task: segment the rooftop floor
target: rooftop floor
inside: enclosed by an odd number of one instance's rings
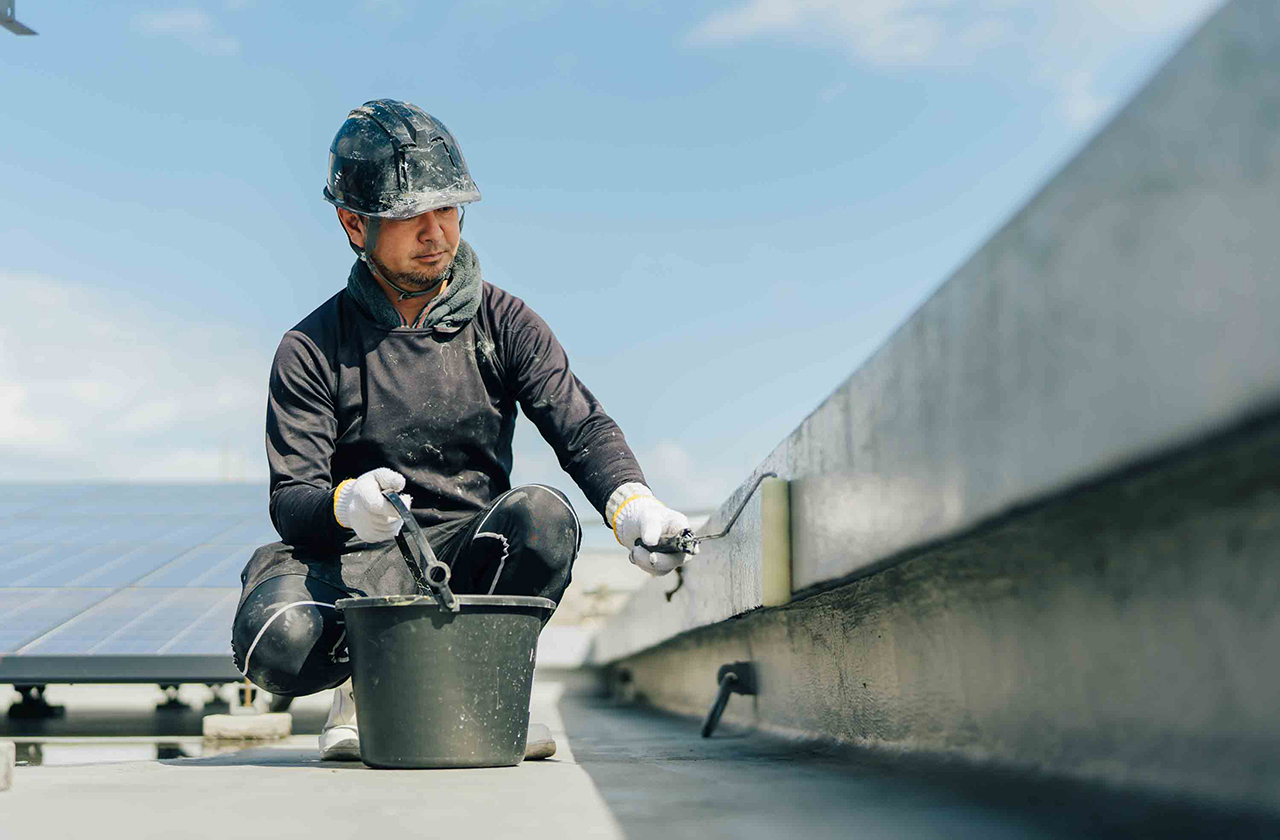
[[[12,790],[0,794],[0,837],[296,837],[311,829],[373,837],[403,836],[407,828],[426,836],[696,838],[721,837],[1074,837],[1158,833],[1263,834],[1276,828],[1243,816],[1193,811],[1174,802],[1115,794],[1044,781],[998,780],[970,773],[911,771],[753,733],[726,729],[708,741],[698,737],[698,723],[566,692],[563,683],[542,678],[535,688],[532,719],[549,723],[560,747],[554,759],[494,770],[378,771],[356,764],[320,763],[314,734],[296,735],[285,742],[217,755],[155,759],[156,744],[167,737],[171,755],[202,751],[199,741],[183,734],[193,713],[169,718],[168,730],[147,735],[147,721],[156,719],[149,703],[138,700],[145,688],[92,687],[116,712],[103,707],[69,715],[46,730],[44,766],[18,766]],[[300,728],[314,730],[323,719],[324,695],[299,701],[295,719]],[[97,731],[118,733],[112,738],[91,737]],[[91,733],[78,741],[67,730]]]

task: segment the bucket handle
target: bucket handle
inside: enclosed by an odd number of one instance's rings
[[[404,527],[396,535],[396,541],[421,594],[431,594],[442,608],[454,613],[460,612],[460,605],[449,586],[451,575],[450,567],[438,559],[414,517],[396,491],[388,490],[383,493],[405,522]],[[407,529],[418,549],[417,556],[412,550],[410,541],[403,534]]]

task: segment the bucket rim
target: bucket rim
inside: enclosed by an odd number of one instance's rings
[[[494,595],[455,595],[456,599],[460,606],[503,606],[554,610],[557,604],[549,598],[537,596]],[[363,596],[340,599],[334,605],[339,609],[393,606],[439,606],[433,596],[416,595]]]

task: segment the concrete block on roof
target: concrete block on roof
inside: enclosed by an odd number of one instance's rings
[[[14,770],[16,762],[16,744],[11,741],[0,741],[0,791],[8,790],[12,786]]]
[[[215,714],[204,716],[202,723],[204,738],[219,740],[272,740],[286,738],[291,735],[292,715],[286,712],[249,715]]]

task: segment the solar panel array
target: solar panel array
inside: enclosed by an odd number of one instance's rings
[[[267,514],[267,489],[260,485],[222,484],[214,485],[79,485],[30,487],[0,484],[0,682],[74,681],[79,678],[107,681],[111,666],[121,670],[118,679],[164,679],[187,671],[201,679],[236,676],[230,655],[230,627],[240,588],[239,573],[255,548],[278,539]]]

